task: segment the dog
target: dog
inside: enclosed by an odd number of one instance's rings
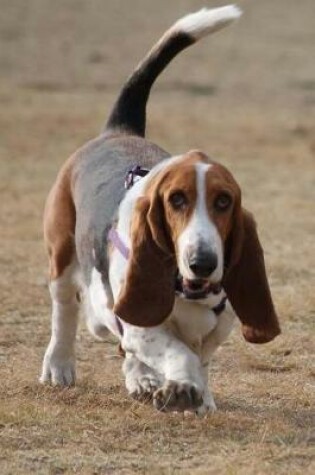
[[[50,291],[52,302],[52,335],[44,357],[40,381],[65,386],[75,384],[75,343],[79,307],[84,303],[88,329],[98,338],[104,338],[110,332],[117,337],[124,355],[123,371],[128,393],[138,399],[149,397],[158,410],[196,413],[202,415],[215,410],[216,406],[208,384],[209,363],[211,355],[227,339],[237,316],[241,322],[243,335],[250,343],[265,343],[276,337],[280,329],[267,280],[263,254],[253,216],[242,207],[240,187],[227,169],[200,151],[193,150],[175,157],[145,139],[146,104],[154,81],[171,60],[182,50],[237,19],[242,14],[237,6],[229,5],[221,8],[205,9],[181,18],[163,35],[125,83],[113,108],[104,131],[73,154],[61,169],[46,202],[44,217],[44,236],[50,264]]]

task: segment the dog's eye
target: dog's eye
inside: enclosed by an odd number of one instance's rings
[[[179,210],[184,208],[187,204],[188,202],[187,198],[183,192],[178,191],[171,194],[169,198],[169,201],[171,205],[175,210]]]
[[[225,211],[230,207],[232,203],[232,199],[230,195],[228,193],[224,192],[222,193],[220,193],[216,198],[214,202],[214,206],[216,210],[221,212]]]

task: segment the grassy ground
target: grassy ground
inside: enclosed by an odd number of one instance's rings
[[[150,407],[131,401],[125,392],[115,342],[96,343],[82,325],[78,338],[78,386],[65,390],[42,387],[36,382],[50,329],[50,304],[46,287],[46,264],[41,235],[41,217],[45,197],[60,165],[69,154],[99,131],[122,81],[159,34],[176,18],[203,5],[202,1],[182,0],[177,2],[138,0],[131,2],[104,0],[50,2],[46,0],[2,0],[0,21],[0,187],[1,191],[0,210],[0,313],[0,473],[5,474],[129,474],[133,473],[234,474],[310,474],[315,472],[314,449],[314,415],[315,219],[315,121],[314,4],[313,0],[242,1],[246,14],[237,25],[183,54],[165,74],[155,89],[149,109],[149,137],[174,153],[197,147],[218,158],[232,170],[242,187],[246,206],[254,212],[258,221],[274,298],[281,320],[283,334],[275,341],[262,347],[251,346],[243,341],[238,328],[217,354],[211,369],[213,390],[219,410],[215,415],[201,420],[158,414]]]

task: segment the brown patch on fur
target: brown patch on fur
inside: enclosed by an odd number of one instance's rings
[[[167,175],[158,188],[155,193],[156,196],[155,201],[159,203],[160,208],[163,210],[165,225],[171,238],[173,247],[175,247],[179,237],[187,225],[195,209],[197,195],[196,184],[196,172],[193,163],[187,163],[179,168],[173,166],[167,173]],[[187,206],[183,209],[179,211],[174,210],[170,203],[170,196],[177,191],[180,191],[184,193],[188,200]]]
[[[225,243],[232,229],[235,217],[235,211],[240,207],[241,199],[241,191],[237,183],[230,172],[223,166],[217,163],[213,163],[206,175],[207,205],[209,216],[217,228],[223,243]],[[214,205],[216,197],[220,194],[225,192],[227,193],[232,197],[233,203],[232,207],[223,212],[217,211]]]
[[[195,165],[200,162],[209,163],[209,158],[203,153],[197,150],[193,150],[184,155],[180,162],[172,164],[166,168],[151,181],[146,191],[147,196],[150,196],[151,202],[151,207],[149,213],[149,220],[153,224],[154,219],[156,220],[152,229],[166,229],[166,233],[168,241],[168,247],[171,247],[176,254],[177,252],[176,245],[179,237],[187,225],[195,209],[197,197],[196,180],[196,170]],[[188,203],[186,207],[179,211],[175,211],[171,205],[169,200],[171,195],[178,191],[183,192],[187,198]],[[150,214],[153,209],[154,213]]]
[[[140,198],[135,208],[131,227],[132,249],[125,283],[118,300],[113,310],[122,319],[132,324],[145,327],[158,325],[164,321],[172,311],[175,296],[174,289],[176,270],[176,262],[170,250],[165,249],[166,243],[161,229],[157,229],[153,223],[160,220],[159,216],[154,217],[154,210],[150,209],[150,201],[146,198]],[[151,223],[149,223],[149,212]]]
[[[62,168],[50,193],[47,200],[44,213],[44,238],[47,251],[48,251],[50,264],[50,279],[53,280],[61,276],[63,271],[71,263],[75,248],[74,240],[75,224],[76,215],[71,192],[71,176],[73,165],[73,158],[70,158]]]
[[[280,334],[280,326],[276,315],[266,274],[263,251],[259,241],[255,222],[251,214],[240,208],[231,233],[228,268],[225,274],[223,284],[231,303],[243,325],[242,329],[245,339],[252,343],[265,343],[270,341]]]

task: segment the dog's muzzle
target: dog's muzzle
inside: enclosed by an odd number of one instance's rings
[[[176,283],[176,291],[183,294],[184,297],[189,300],[199,300],[204,299],[210,294],[218,295],[221,291],[222,287],[220,283],[209,283],[209,281],[204,279],[192,279],[194,280],[184,278],[180,275],[178,275]]]

